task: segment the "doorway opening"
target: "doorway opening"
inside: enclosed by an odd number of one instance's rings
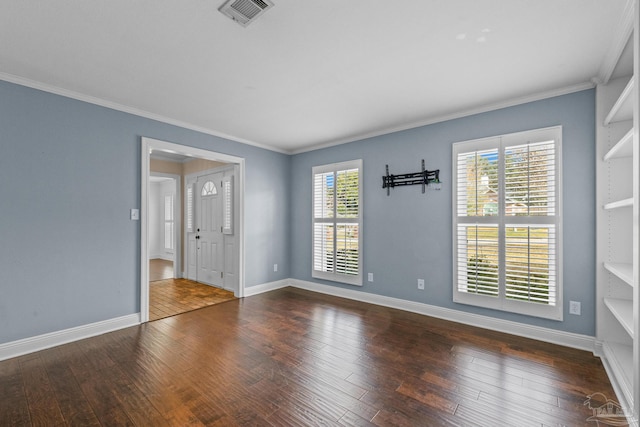
[[[150,317],[150,282],[153,282],[153,297],[164,298],[169,294],[180,295],[179,299],[184,299],[184,295],[203,295],[202,300],[186,305],[185,311],[209,304],[205,300],[218,301],[225,298],[242,297],[244,293],[244,249],[243,245],[244,205],[244,159],[233,156],[143,137],[142,142],[141,205],[141,282],[140,317],[143,322],[163,317],[154,312]],[[213,239],[206,240],[213,235],[200,233],[206,212],[205,206],[219,206],[226,216],[216,220],[215,228],[221,227],[221,233]],[[195,190],[202,191],[202,178],[208,176],[219,178],[220,200],[218,204],[212,204],[213,197],[196,197]],[[201,280],[205,284],[196,283],[198,279],[190,281],[191,262],[207,267],[207,263],[217,262],[215,270],[210,264],[205,270],[221,275],[220,280]],[[170,260],[173,268],[164,265],[156,269],[154,264],[168,264]],[[172,193],[169,179],[173,179],[175,192]],[[155,289],[164,289],[156,294]],[[198,242],[196,246],[192,245],[192,241]],[[227,293],[221,296],[218,291]],[[208,190],[211,184],[206,184]],[[158,281],[151,280],[160,277]]]

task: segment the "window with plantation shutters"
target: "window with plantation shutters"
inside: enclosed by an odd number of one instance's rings
[[[453,191],[454,301],[474,305],[558,320],[562,319],[561,261],[560,162],[562,128],[555,127],[453,144]]]
[[[223,195],[223,218],[222,222],[223,230],[223,234],[233,234],[233,176],[225,176],[222,183]]]
[[[189,183],[186,187],[186,203],[185,201],[186,209],[186,231],[190,233],[193,232],[194,228],[193,224],[194,222],[193,214],[194,208],[193,204],[194,202],[193,197],[194,187],[194,183]]]
[[[312,277],[357,285],[362,285],[362,210],[362,187],[361,182],[362,164],[361,160],[340,163],[314,167],[312,171],[313,199],[313,246]]]
[[[164,241],[165,251],[169,252],[173,251],[174,247],[173,243],[174,223],[174,212],[173,195],[169,194],[164,196]]]

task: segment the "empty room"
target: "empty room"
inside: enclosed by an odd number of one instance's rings
[[[7,0],[0,1],[0,394],[0,425],[277,426],[530,426],[639,425],[640,391],[640,104],[635,75],[640,73],[640,0],[427,0],[302,2],[290,0],[137,1]]]

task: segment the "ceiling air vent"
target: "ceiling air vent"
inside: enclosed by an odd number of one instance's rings
[[[220,12],[229,17],[241,25],[245,27],[255,20],[269,8],[273,7],[273,3],[267,0],[227,0],[219,9]]]

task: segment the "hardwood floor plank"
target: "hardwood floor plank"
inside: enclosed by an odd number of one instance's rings
[[[402,387],[397,391],[399,392],[432,407],[437,410],[452,414],[454,414],[458,404],[436,393],[429,391],[412,389],[411,391]]]
[[[91,360],[86,357],[84,348],[79,348],[70,359],[70,367],[87,401],[102,424],[106,424],[124,426],[134,426],[133,422],[129,417],[116,394],[111,380],[111,376],[105,376],[103,372],[108,370],[103,366],[114,366],[105,361],[96,361],[96,359]],[[98,351],[88,351],[94,358],[98,358]],[[106,354],[102,354],[103,358],[108,358]],[[94,344],[98,340],[93,340]]]
[[[21,374],[19,359],[17,358],[0,363],[0,425],[4,426],[21,425],[30,425],[31,421],[28,403],[23,385],[22,372]]]
[[[586,420],[583,413],[576,411],[568,411],[563,409],[559,406],[534,402],[514,402],[510,399],[490,395],[482,392],[477,400],[479,405],[492,406],[510,414],[520,414],[524,417],[538,421],[542,423],[548,423],[553,424],[556,420],[561,419],[566,423],[570,425],[579,425]],[[468,404],[467,400],[462,404]]]
[[[51,383],[42,362],[39,357],[31,357],[20,361],[26,398],[28,403],[31,420],[32,425],[45,426],[55,425],[54,426],[64,425],[64,419],[52,388]]]
[[[67,362],[54,360],[45,366],[51,383],[52,390],[57,400],[66,424],[73,426],[100,426],[99,420],[77,382],[73,373]],[[51,355],[55,356],[57,348],[41,352],[44,357]],[[64,360],[64,356],[59,357]]]
[[[350,411],[347,412],[338,422],[340,425],[348,427],[372,427],[376,425],[366,419],[365,419]],[[377,413],[371,418],[373,418],[378,414]]]
[[[490,409],[473,406],[469,407],[464,402],[457,407],[456,416],[464,425],[487,426],[506,426],[529,427],[539,427],[543,424],[536,420],[524,419],[512,414],[507,413],[497,408]]]
[[[0,425],[84,425],[308,426],[312,425],[371,426],[501,426],[584,425],[592,412],[582,405],[588,393],[598,392],[616,398],[600,361],[589,353],[392,309],[290,288],[283,289],[220,304],[76,342],[0,363]]]
[[[279,409],[268,417],[267,421],[274,426],[288,426],[297,427],[320,426],[339,426],[339,423],[333,421],[322,414],[317,413],[313,409],[308,407],[305,403],[294,399],[295,400],[288,400],[286,405]]]
[[[282,388],[282,392],[299,393],[310,401],[320,399],[335,408],[336,412],[339,416],[335,419],[341,418],[346,410],[353,412],[359,416],[369,420],[376,414],[377,410],[364,402],[346,393],[330,384],[324,375],[318,376],[315,381],[311,382],[308,380],[309,376],[302,372],[293,372],[287,377],[292,381]]]

